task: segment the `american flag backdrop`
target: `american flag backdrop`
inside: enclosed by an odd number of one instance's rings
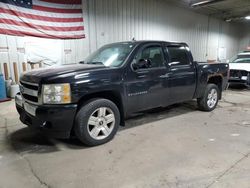
[[[84,29],[83,23],[84,23],[82,11],[82,4],[81,0],[0,0],[0,34],[4,34],[20,36],[33,36],[46,38],[61,39],[72,39],[85,38]]]

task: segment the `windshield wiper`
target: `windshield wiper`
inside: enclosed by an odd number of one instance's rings
[[[92,64],[96,65],[100,64],[101,65],[105,65],[101,62],[88,62],[85,64]]]

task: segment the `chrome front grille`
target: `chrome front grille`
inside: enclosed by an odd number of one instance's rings
[[[247,76],[248,74],[248,72],[247,71],[237,70],[230,70],[230,77],[233,78],[241,78],[243,76]]]
[[[39,102],[38,97],[38,95],[39,85],[35,83],[26,82],[24,81],[20,81],[20,90],[21,94],[26,101],[37,104]]]

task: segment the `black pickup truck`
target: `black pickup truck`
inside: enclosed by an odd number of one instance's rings
[[[176,43],[160,41],[134,41],[110,44],[103,47],[92,54],[83,62],[72,65],[67,65],[56,68],[49,68],[28,72],[22,75],[20,79],[20,93],[16,97],[16,108],[20,115],[20,120],[31,128],[38,129],[51,136],[59,138],[68,138],[73,134],[86,145],[93,146],[105,143],[111,140],[116,133],[120,125],[125,125],[125,120],[128,116],[154,108],[167,106],[173,104],[196,99],[198,103],[198,107],[204,111],[211,111],[215,109],[224,89],[226,88],[228,82],[229,64],[210,64],[194,62],[192,55],[186,43]]]

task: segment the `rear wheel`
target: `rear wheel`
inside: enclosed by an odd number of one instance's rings
[[[80,141],[86,145],[90,146],[94,146],[98,145],[103,144],[111,140],[115,135],[119,127],[120,119],[120,114],[118,109],[116,105],[112,101],[105,99],[95,99],[86,103],[79,111],[76,116],[75,123],[75,133],[77,137]]]
[[[216,107],[218,103],[219,99],[220,93],[218,86],[214,84],[208,84],[206,88],[205,92],[202,98],[200,98],[197,100],[199,109],[205,111],[213,111]]]

